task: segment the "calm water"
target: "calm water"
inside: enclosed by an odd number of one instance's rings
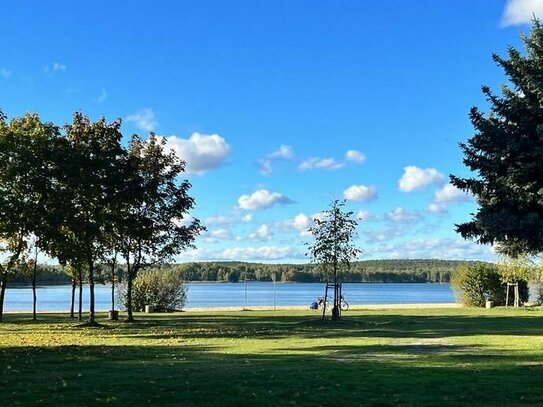
[[[349,304],[391,304],[414,303],[454,303],[455,299],[449,284],[383,283],[345,283],[342,288],[346,299]],[[187,307],[215,307],[274,306],[274,284],[270,282],[226,283],[195,282],[189,283]],[[310,283],[276,283],[275,296],[276,305],[309,305],[313,299],[324,295],[324,284]],[[71,286],[43,286],[38,289],[38,311],[54,311],[69,310]],[[32,306],[32,294],[30,288],[8,288],[6,292],[5,311],[30,311]],[[103,286],[95,286],[96,310],[107,310],[111,308],[110,300],[111,294],[110,288]],[[87,309],[88,290],[84,289],[84,309]]]

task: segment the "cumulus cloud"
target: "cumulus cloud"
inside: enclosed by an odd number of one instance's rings
[[[360,202],[367,202],[373,200],[377,197],[377,190],[374,186],[356,185],[352,185],[343,192],[344,198],[348,200]]]
[[[427,208],[428,212],[438,215],[447,213],[448,212],[446,206],[443,204],[433,202],[429,204]]]
[[[249,239],[265,241],[271,239],[272,234],[271,233],[269,226],[265,224],[262,224],[253,232],[249,234]]]
[[[539,0],[508,0],[504,9],[501,22],[503,27],[516,25],[529,24],[535,15],[538,18],[543,18],[543,1]]]
[[[187,139],[183,139],[176,136],[164,136],[168,144],[177,155],[179,157],[186,162],[185,173],[192,174],[201,175],[213,169],[221,167],[232,150],[226,140],[217,134],[205,135],[198,133],[194,133]]]
[[[153,109],[145,108],[128,116],[124,119],[128,122],[132,122],[138,127],[143,130],[148,131],[153,131],[156,127],[157,123]]]
[[[362,209],[358,211],[357,216],[356,214],[357,219],[364,221],[373,221],[377,219],[377,217],[369,212],[368,210]]]
[[[366,160],[366,156],[360,152],[356,150],[348,150],[345,155],[345,159],[352,162],[357,163],[362,163]]]
[[[219,256],[226,260],[278,260],[290,258],[303,258],[303,255],[297,250],[290,246],[261,246],[257,247],[241,247],[229,248],[222,251]]]
[[[61,63],[56,62],[51,65],[44,65],[43,69],[45,73],[51,76],[55,73],[58,72],[66,71],[67,67],[66,65]]]
[[[245,194],[239,197],[238,204],[241,209],[248,210],[257,210],[270,208],[276,204],[288,204],[292,202],[289,198],[280,193],[275,192],[271,192],[265,189],[260,189],[249,195]]]
[[[9,79],[11,76],[12,72],[9,70],[4,68],[0,68],[0,77],[1,77],[5,79]]]
[[[435,258],[453,260],[463,260],[467,259],[492,261],[495,260],[495,252],[491,246],[479,245],[473,242],[459,239],[447,238],[438,238],[436,239],[411,239],[405,242],[395,243],[380,244],[366,251],[366,254],[376,258],[409,258],[413,259],[420,258]]]
[[[273,171],[273,162],[277,160],[291,160],[295,158],[294,150],[291,146],[287,145],[280,145],[279,149],[269,154],[264,158],[258,161],[259,167],[261,174],[266,175],[270,175]]]
[[[444,186],[440,189],[435,192],[434,198],[434,202],[439,203],[464,202],[472,200],[472,196],[464,192],[453,185],[449,183]]]
[[[345,164],[337,161],[332,158],[323,158],[315,157],[303,161],[298,168],[300,171],[304,171],[313,169],[336,170],[341,168],[345,166]]]
[[[298,231],[300,236],[304,237],[308,237],[313,236],[309,230],[314,224],[313,220],[316,215],[310,218],[303,213],[299,213],[299,214],[295,216],[291,223],[293,228]]]
[[[399,189],[404,192],[409,192],[422,189],[432,184],[441,183],[445,178],[443,174],[442,174],[434,168],[421,168],[414,166],[406,166],[404,169],[404,173],[398,182]]]
[[[420,213],[413,211],[408,211],[401,207],[397,207],[397,208],[390,212],[386,213],[386,219],[392,222],[403,223],[412,223],[417,221],[421,219],[422,215]]]
[[[229,241],[233,239],[233,237],[232,233],[229,229],[225,228],[218,228],[220,229],[211,230],[205,233],[204,236],[206,242],[209,243],[215,243],[223,241]]]
[[[281,145],[278,150],[275,151],[270,154],[269,153],[269,158],[274,159],[281,159],[290,160],[294,158],[295,157],[293,148],[291,146],[287,145]]]
[[[379,229],[365,230],[361,233],[367,237],[366,243],[382,242],[390,240],[405,234],[405,230],[401,227],[396,226],[388,227],[387,228]]]

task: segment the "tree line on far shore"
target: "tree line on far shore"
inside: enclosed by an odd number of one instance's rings
[[[192,262],[191,263],[169,264],[146,267],[150,269],[178,272],[186,281],[235,282],[247,280],[254,281],[303,282],[323,282],[327,279],[316,264],[271,264],[244,262]],[[436,283],[449,282],[459,267],[471,264],[477,264],[482,262],[467,261],[428,259],[393,259],[389,260],[370,260],[352,262],[350,270],[342,272],[342,281],[347,282],[419,283]],[[68,284],[72,283],[72,277],[69,269],[60,265],[39,265],[38,270],[37,283],[43,285]],[[106,264],[97,264],[95,278],[96,283],[111,284],[111,268]],[[30,277],[26,274],[20,273],[13,276],[10,280],[12,284],[25,285],[30,284]],[[124,265],[118,264],[115,268],[115,278],[118,283],[126,280],[126,269]],[[88,280],[83,272],[83,283]]]

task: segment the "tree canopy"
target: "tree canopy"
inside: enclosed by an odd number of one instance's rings
[[[494,54],[493,59],[504,72],[510,83],[503,85],[499,96],[485,86],[481,89],[490,105],[490,111],[486,115],[476,107],[471,108],[470,118],[475,130],[474,136],[460,145],[464,155],[464,164],[476,174],[472,177],[464,178],[451,175],[452,184],[476,197],[478,209],[470,221],[456,225],[456,230],[465,238],[471,238],[482,244],[499,244],[500,251],[515,256],[524,253],[536,254],[543,251],[543,28],[538,20],[533,20],[531,34],[522,36],[525,49],[525,55],[509,46],[507,59]]]

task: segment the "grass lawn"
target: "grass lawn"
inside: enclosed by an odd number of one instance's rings
[[[502,406],[543,405],[543,310],[532,308],[514,310],[501,308],[487,310],[461,309],[400,309],[348,311],[339,323],[324,322],[312,311],[288,311],[198,312],[140,315],[138,323],[109,322],[101,315],[102,328],[76,328],[77,324],[64,315],[43,314],[38,322],[32,322],[29,315],[8,314],[0,327],[0,406],[84,406],[88,405],[135,406],[151,405],[156,406],[343,406],[374,405],[378,406],[465,405]]]

